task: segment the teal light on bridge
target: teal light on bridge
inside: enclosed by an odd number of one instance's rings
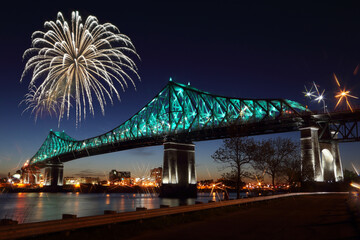
[[[272,120],[282,117],[290,117],[299,115],[301,112],[308,111],[305,107],[298,103],[290,100],[278,99],[249,99],[231,98],[215,95],[196,89],[189,85],[185,85],[174,82],[170,79],[168,84],[161,90],[159,94],[137,113],[125,122],[116,128],[102,135],[84,140],[79,141],[69,136],[64,132],[55,132],[51,131],[37,153],[30,159],[30,164],[33,164],[53,159],[63,154],[73,153],[74,154],[79,151],[87,151],[92,149],[128,141],[146,139],[144,138],[173,136],[179,133],[183,133],[228,126],[235,124],[239,125],[267,120]]]

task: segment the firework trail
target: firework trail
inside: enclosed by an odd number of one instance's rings
[[[135,75],[140,80],[135,62],[130,58],[129,54],[140,59],[129,37],[120,33],[117,27],[109,23],[100,24],[95,16],[88,16],[84,24],[77,10],[71,13],[71,22],[69,23],[65,20],[61,12],[58,13],[56,21],[47,21],[44,25],[45,31],[35,31],[32,35],[32,47],[24,52],[23,59],[28,58],[20,82],[28,72],[32,72],[28,93],[23,101],[27,106],[26,110],[30,110],[35,115],[35,119],[46,111],[52,114],[56,113],[59,119],[59,124],[65,113],[69,119],[71,107],[75,104],[76,123],[86,118],[87,109],[94,116],[93,100],[97,98],[103,115],[107,99],[113,104],[113,94],[120,100],[120,96],[116,85],[120,85],[123,92],[128,86],[128,80],[136,87],[131,75]]]

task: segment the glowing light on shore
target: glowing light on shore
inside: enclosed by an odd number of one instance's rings
[[[339,92],[336,93],[335,98],[339,99],[338,100],[336,105],[335,108],[336,109],[339,104],[344,100],[346,103],[349,109],[353,112],[353,110],[350,103],[348,98],[351,98],[358,99],[358,97],[348,94],[351,92],[349,90],[348,92],[345,88],[341,89],[341,86],[339,81],[335,73],[333,73],[334,78],[339,88]]]
[[[358,188],[356,189],[360,189],[360,185],[357,183],[353,183],[353,181],[350,185],[353,187]]]
[[[74,101],[76,116],[76,123],[86,118],[87,109],[94,116],[93,98],[97,99],[103,115],[108,98],[112,104],[114,93],[120,101],[120,95],[116,85],[120,85],[124,92],[129,80],[135,89],[135,84],[129,73],[140,79],[135,62],[127,54],[131,54],[138,58],[139,57],[129,37],[120,33],[117,27],[109,23],[100,24],[95,16],[88,16],[84,24],[78,12],[72,12],[70,24],[65,20],[61,12],[58,13],[56,21],[46,21],[44,27],[47,31],[35,31],[32,35],[32,47],[26,50],[23,57],[32,56],[28,59],[21,77],[21,82],[28,71],[32,71],[32,76],[29,85],[29,92],[24,101],[27,105],[27,110],[31,110],[35,117],[45,111],[57,114],[60,122],[66,112],[68,118]]]

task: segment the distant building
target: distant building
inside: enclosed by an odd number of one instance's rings
[[[92,184],[98,184],[100,181],[99,177],[81,177],[79,182],[81,183]]]
[[[150,179],[159,185],[160,183],[161,185],[162,179],[162,167],[158,167],[158,168],[151,169],[150,172]]]
[[[64,177],[64,184],[67,185],[74,185],[79,183],[84,184],[98,184],[100,181],[99,177],[68,177]]]
[[[214,180],[213,179],[209,179],[207,180],[202,180],[197,182],[197,188],[200,189],[211,189],[215,186],[213,185],[216,184]]]
[[[202,180],[198,182],[199,184],[204,185],[212,185],[216,182],[212,179],[208,179],[206,180]]]
[[[63,184],[66,185],[75,185],[77,182],[77,178],[73,177],[64,177],[63,180]]]
[[[123,171],[111,170],[109,173],[109,181],[111,182],[122,181],[127,180],[131,178],[131,173],[128,171]]]

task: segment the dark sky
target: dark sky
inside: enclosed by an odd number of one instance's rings
[[[315,81],[325,92],[330,111],[334,108],[334,94],[336,87],[332,74],[336,73],[343,84],[350,88],[353,95],[360,95],[360,76],[354,76],[353,71],[360,62],[360,4],[355,1],[345,1],[314,3],[306,3],[302,1],[289,1],[285,3],[279,3],[255,1],[143,1],[98,1],[90,4],[90,1],[76,2],[29,1],[25,3],[13,3],[8,8],[2,8],[0,16],[1,41],[0,76],[1,80],[0,97],[0,176],[10,171],[14,171],[37,151],[50,130],[64,130],[71,136],[78,139],[89,138],[103,133],[119,125],[130,117],[155,96],[171,77],[176,81],[183,83],[191,82],[192,86],[209,92],[227,96],[249,98],[286,98],[306,104],[312,109],[320,109],[320,105],[309,102],[302,96],[304,85]],[[94,117],[90,116],[76,128],[74,118],[63,120],[59,129],[56,118],[44,117],[35,122],[28,112],[21,114],[25,106],[18,106],[26,92],[30,77],[25,78],[23,84],[19,82],[25,63],[22,59],[22,54],[31,45],[31,34],[37,30],[43,30],[43,23],[48,20],[55,20],[57,12],[61,11],[68,20],[72,10],[78,10],[84,20],[89,15],[95,15],[101,23],[110,22],[131,38],[141,58],[138,64],[141,82],[137,81],[137,90],[130,88],[121,95],[122,101],[106,107],[104,117],[98,110]],[[111,169],[128,170],[139,176],[148,173],[148,169],[162,165],[162,147],[154,147],[109,154],[76,160],[65,164],[65,176],[80,174],[107,174]],[[210,156],[219,146],[222,141],[196,142],[196,158],[199,178],[215,178],[219,175],[217,168]],[[360,166],[359,158],[358,143],[341,144],[340,149],[345,167],[350,168],[350,162]],[[281,134],[290,137],[299,142],[299,133]],[[354,106],[360,102],[353,101]]]

